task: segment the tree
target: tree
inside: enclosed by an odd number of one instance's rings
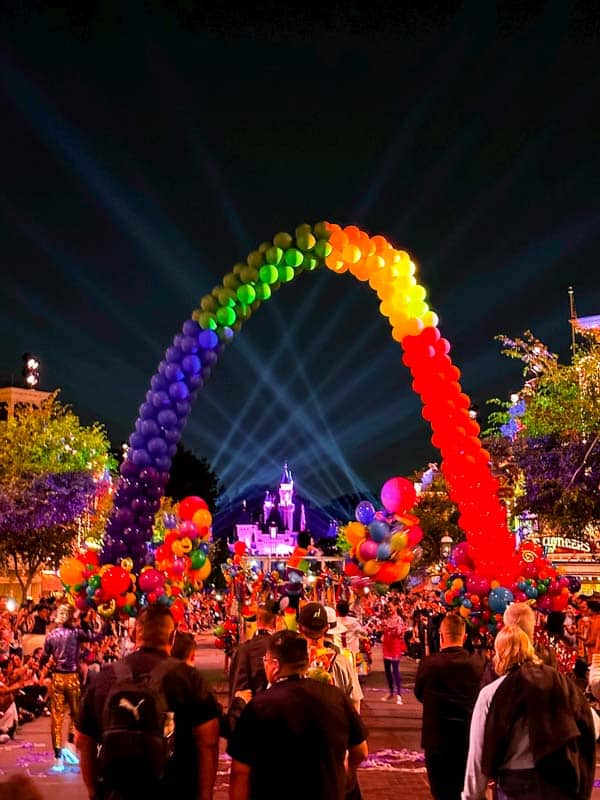
[[[420,561],[420,566],[426,567],[440,560],[440,539],[447,533],[455,543],[466,538],[463,532],[458,526],[458,507],[450,500],[445,480],[442,471],[436,471],[430,484],[420,492],[418,503],[413,510],[419,519],[419,524],[423,531],[423,538],[420,544],[423,550],[423,554]],[[421,479],[422,473],[417,473],[417,479]]]
[[[39,408],[28,406],[17,409],[14,418],[0,423],[0,567],[14,571],[25,598],[38,569],[46,564],[56,569],[63,557],[71,552],[78,532],[80,516],[88,510],[93,510],[97,480],[110,465],[108,456],[109,442],[103,427],[96,422],[91,426],[82,426],[78,418],[69,407],[59,403],[55,392]]]
[[[591,334],[583,332],[570,364],[562,365],[554,354],[530,332],[526,331],[523,337],[513,340],[503,335],[496,337],[503,345],[503,355],[522,361],[525,381],[516,403],[504,404],[500,401],[493,401],[501,410],[492,413],[486,443],[501,481],[515,490],[514,514],[526,511],[537,514],[542,525],[574,538],[581,537],[589,524],[596,525],[600,519],[600,498],[597,493],[600,480],[600,342]],[[514,415],[518,404],[518,419]]]
[[[219,478],[213,470],[205,457],[198,457],[178,443],[176,454],[173,458],[169,481],[166,486],[165,494],[176,502],[188,496],[200,496],[206,501],[210,509],[214,513],[217,500],[224,490],[224,486],[220,482]]]

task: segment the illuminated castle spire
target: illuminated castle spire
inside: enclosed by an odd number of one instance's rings
[[[279,488],[279,512],[286,531],[294,531],[294,515],[295,505],[293,501],[294,487],[293,477],[286,461],[284,465]]]

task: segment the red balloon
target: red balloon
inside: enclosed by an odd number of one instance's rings
[[[241,556],[245,554],[247,547],[246,542],[239,540],[234,543],[233,549],[235,554]]]
[[[194,514],[201,509],[207,509],[208,507],[207,503],[201,498],[197,496],[189,496],[180,501],[178,508],[178,514],[181,519],[191,521]]]
[[[225,645],[224,640],[220,638],[215,638],[214,642],[214,646],[218,649],[224,649]]]
[[[177,598],[169,607],[172,615],[176,623],[180,623],[184,617],[185,608],[184,604],[181,599]]]

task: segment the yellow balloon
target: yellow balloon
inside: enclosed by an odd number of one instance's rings
[[[212,567],[209,559],[207,558],[202,566],[196,572],[198,579],[204,581],[209,577]]]
[[[403,550],[407,547],[408,543],[408,537],[407,533],[403,531],[400,531],[393,534],[390,540],[390,545],[392,552],[398,552]]]
[[[181,548],[184,554],[185,554],[189,553],[192,549],[193,544],[192,543],[191,539],[188,537],[184,537],[184,538],[180,540],[180,542]]]

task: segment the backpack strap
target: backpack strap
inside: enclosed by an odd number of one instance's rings
[[[159,661],[154,667],[150,673],[150,683],[155,686],[160,687],[165,676],[178,665],[182,664],[181,660],[168,656],[168,657]]]

